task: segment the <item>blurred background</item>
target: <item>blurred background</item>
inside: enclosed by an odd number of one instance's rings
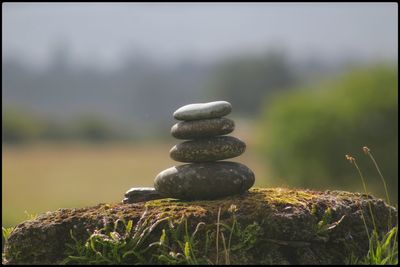
[[[372,162],[362,151],[362,146],[369,146],[389,185],[392,202],[398,203],[398,11],[396,3],[328,3],[289,3],[185,3],[117,3],[62,3],[3,3],[2,11],[2,226],[12,226],[26,219],[26,213],[36,214],[60,208],[81,207],[107,202],[119,202],[130,187],[152,186],[154,177],[162,170],[180,164],[169,158],[169,149],[179,142],[170,136],[170,128],[176,122],[171,115],[180,106],[191,103],[225,100],[232,103],[233,112],[227,116],[235,120],[237,129],[231,134],[247,142],[247,152],[234,160],[245,164],[256,173],[256,186],[362,191],[362,185],[356,169],[345,158],[346,153],[354,156],[367,180],[368,190],[377,197],[385,198],[382,183]]]

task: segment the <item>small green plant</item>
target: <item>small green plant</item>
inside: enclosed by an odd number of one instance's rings
[[[344,219],[345,215],[344,215],[337,221],[332,222],[334,221],[333,220],[332,210],[329,206],[325,211],[321,219],[317,224],[317,234],[321,235],[325,235],[329,232],[328,231],[333,229],[339,225],[342,221]]]
[[[326,232],[327,229],[332,219],[332,212],[331,208],[328,207],[325,211],[323,216],[321,220],[318,222],[317,227],[317,233],[321,234],[322,233]]]
[[[199,234],[201,226],[205,226],[205,223],[201,222],[197,225],[193,233],[189,235],[187,221],[184,217],[174,226],[170,221],[168,228],[163,230],[159,241],[152,244],[149,246],[158,246],[159,248],[154,256],[157,258],[156,263],[169,264],[232,264],[232,254],[239,256],[253,248],[258,240],[259,235],[261,235],[261,227],[255,222],[245,227],[241,226],[237,221],[235,213],[237,209],[235,205],[231,205],[228,211],[232,214],[232,227],[220,221],[221,207],[218,211],[217,220],[215,229],[203,229],[204,238],[199,238]],[[221,261],[221,256],[224,259]]]
[[[232,226],[220,222],[221,208],[219,211],[216,225],[216,229],[206,229],[207,225],[203,222],[198,223],[194,231],[190,234],[187,220],[184,216],[174,224],[169,217],[150,223],[146,210],[134,228],[132,221],[124,222],[118,219],[112,227],[106,227],[94,231],[85,242],[79,241],[71,231],[71,236],[75,244],[68,244],[67,257],[60,263],[65,264],[172,264],[176,265],[221,264],[220,257],[224,256],[223,264],[232,264],[231,255],[239,256],[254,248],[258,241],[258,237],[262,234],[261,227],[255,222],[244,227],[238,223],[235,214],[237,208],[233,204],[229,210],[233,215]],[[162,228],[159,240],[151,243],[150,235],[162,221],[166,221],[166,227]],[[122,230],[117,228],[122,225]],[[210,260],[215,257],[215,261]]]
[[[38,215],[34,213],[29,213],[25,210],[24,212],[26,216],[27,220],[35,220],[33,219],[37,218]]]
[[[256,222],[249,224],[244,227],[237,221],[236,214],[237,209],[236,205],[230,205],[229,211],[232,215],[232,226],[226,225],[228,224],[218,223],[222,226],[222,230],[217,230],[220,234],[224,250],[223,251],[225,258],[225,264],[229,265],[233,262],[232,255],[235,255],[234,259],[243,257],[248,251],[256,248],[257,243],[261,240],[260,238],[263,234],[261,226]],[[228,243],[226,244],[224,232],[228,232],[229,236]],[[218,257],[220,255],[217,253]]]
[[[350,264],[363,264],[386,265],[386,264],[393,265],[398,265],[398,243],[397,239],[398,231],[398,225],[394,226],[392,224],[392,218],[390,209],[389,208],[388,231],[386,234],[380,235],[375,222],[375,217],[372,211],[370,201],[368,205],[373,225],[373,231],[369,233],[368,227],[361,207],[362,217],[369,242],[369,248],[367,254],[363,259],[359,259],[352,255],[348,262]],[[384,187],[386,196],[386,201],[390,206],[390,199],[385,180],[376,161],[368,147],[364,146],[363,149],[364,153],[370,157],[374,164],[378,172]],[[346,158],[350,163],[354,165],[357,170],[362,182],[365,194],[368,194],[365,180],[361,171],[354,157],[346,155]]]
[[[9,228],[2,227],[2,235],[4,239],[4,240],[6,243],[8,239],[11,234],[11,233],[14,229],[14,227],[7,227]]]
[[[314,203],[313,202],[311,209],[311,214],[315,216],[317,215],[317,205]]]
[[[351,253],[350,257],[346,259],[345,260],[345,265],[355,265],[360,264],[359,258],[354,255],[354,253]]]
[[[146,210],[142,215],[134,228],[133,226],[133,222],[128,220],[128,224],[121,220],[117,220],[114,224],[112,231],[106,226],[100,230],[96,230],[90,236],[84,244],[77,240],[71,230],[71,237],[76,243],[72,245],[68,245],[69,249],[67,258],[60,263],[65,264],[144,264],[148,263],[146,257],[148,251],[151,247],[148,244],[148,237],[153,232],[157,225],[166,220],[166,218],[158,220],[152,224],[150,221]],[[122,231],[118,231],[118,227],[121,222],[124,227]]]
[[[388,264],[393,265],[398,265],[398,243],[396,239],[398,227],[393,227],[390,231],[381,238],[379,236],[377,232],[373,231],[369,241],[369,248],[367,256],[360,262],[364,264],[379,265],[384,265]]]
[[[11,234],[14,229],[14,227],[7,227],[9,228],[2,227],[2,235],[4,240],[3,247],[4,245],[7,241],[9,238]],[[4,262],[6,261],[5,256],[4,250],[2,253],[2,261]]]
[[[152,246],[157,246],[158,249],[154,255],[157,263],[168,264],[196,264],[207,263],[207,259],[203,256],[200,260],[196,255],[200,253],[198,247],[199,242],[196,238],[196,234],[197,234],[201,226],[205,225],[205,223],[201,222],[197,224],[196,228],[192,234],[189,234],[187,222],[186,218],[182,217],[180,221],[175,225],[170,221],[169,221],[167,229],[163,229],[159,241],[149,245]]]

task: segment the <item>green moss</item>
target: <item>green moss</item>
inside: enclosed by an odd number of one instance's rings
[[[258,206],[267,204],[273,206],[289,205],[296,206],[305,206],[313,199],[317,197],[313,191],[303,191],[280,188],[267,189],[263,188],[254,188],[242,195],[233,196],[217,200],[195,201],[182,201],[171,199],[152,200],[147,202],[146,207],[154,209],[161,213],[164,212],[171,213],[171,211],[175,211],[183,208],[188,211],[194,213],[204,214],[207,210],[211,210],[215,211],[219,207],[229,207],[232,203],[243,209],[247,208],[251,208],[252,210],[256,210]]]
[[[269,203],[274,204],[290,205],[299,206],[307,206],[307,203],[314,198],[315,198],[315,194],[311,191],[292,190],[288,189],[279,188],[271,190],[270,190],[266,192],[264,191],[266,190],[261,190],[261,192],[265,192],[266,194],[266,199]]]

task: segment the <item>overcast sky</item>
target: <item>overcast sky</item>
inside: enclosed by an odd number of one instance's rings
[[[374,58],[397,59],[398,40],[398,20],[397,3],[351,3],[306,3],[302,4],[292,3],[149,3],[95,3],[59,3],[3,3],[2,8],[3,45],[2,52],[5,57],[14,56],[39,65],[46,64],[55,46],[65,43],[69,49],[72,61],[88,64],[117,65],[126,55],[128,51],[145,51],[154,58],[165,60],[179,60],[183,59],[208,60],[229,54],[247,51],[258,52],[271,47],[283,47],[294,57],[300,58],[314,54],[329,58],[348,56],[358,56],[369,59]]]

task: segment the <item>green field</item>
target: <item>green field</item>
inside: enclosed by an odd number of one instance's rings
[[[11,146],[3,145],[2,149],[3,155],[2,161],[3,165],[2,176],[2,226],[12,226],[26,219],[25,211],[31,214],[37,214],[62,208],[82,207],[100,203],[121,201],[125,192],[131,187],[146,186],[152,186],[154,177],[161,171],[169,167],[180,164],[169,158],[169,150],[175,143],[147,142],[149,143],[96,145],[82,144],[36,144],[21,146]],[[256,176],[256,186],[272,185],[266,180],[267,174],[266,167],[256,155],[251,143],[248,143],[246,153],[232,160],[245,164],[253,170]]]

